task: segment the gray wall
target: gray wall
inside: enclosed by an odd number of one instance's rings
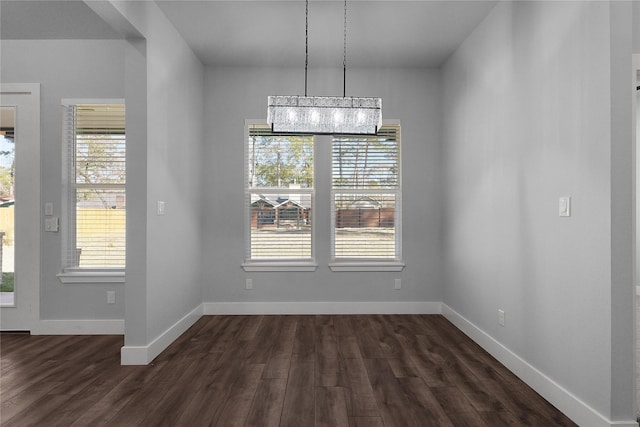
[[[44,201],[53,202],[55,215],[60,215],[62,173],[61,169],[62,149],[61,98],[124,98],[124,53],[125,45],[124,41],[70,40],[3,40],[0,46],[2,69],[2,83],[41,83],[42,151],[43,166],[42,173],[42,193]],[[61,271],[61,234],[64,230],[63,221],[60,233],[42,232],[42,283],[40,293],[41,319],[122,319],[124,315],[124,289],[123,285],[62,284],[55,275]],[[106,290],[114,290],[116,294],[116,305],[106,304]]]
[[[640,243],[638,239],[638,232],[636,231],[636,292],[636,319],[635,324],[636,328],[635,332],[636,336],[635,340],[636,368],[635,376],[636,380],[636,413],[640,418],[640,284],[638,281],[638,271],[640,271]],[[636,147],[640,147],[640,91],[636,92]],[[640,222],[640,209],[638,209],[638,203],[640,203],[637,193],[640,188],[639,181],[640,175],[636,166],[636,230],[639,230],[638,225]],[[639,165],[638,158],[640,155],[640,150],[636,149],[636,165]],[[638,79],[636,85],[640,85],[640,79]]]
[[[445,248],[447,266],[444,302],[530,364],[609,419],[630,419],[633,359],[630,343],[632,322],[631,243],[631,221],[630,167],[622,159],[632,157],[625,131],[614,133],[613,121],[630,132],[631,120],[616,121],[625,114],[612,88],[613,79],[623,67],[615,56],[619,44],[630,57],[629,36],[631,25],[619,16],[630,4],[612,7],[606,2],[515,2],[499,4],[449,60],[443,69],[443,104],[446,187]],[[558,217],[559,196],[572,196],[572,217]],[[613,189],[612,171],[618,161],[620,188]],[[624,295],[629,303],[614,313],[612,303]],[[497,309],[506,310],[506,327],[497,326]],[[620,32],[609,22],[613,12]],[[612,203],[620,207],[619,212],[611,210]],[[627,254],[613,259],[622,250]],[[628,380],[621,380],[624,371]]]
[[[640,210],[638,207],[640,204],[638,193],[640,190],[640,173],[638,173],[638,165],[640,165],[640,91],[637,91],[636,96],[637,101],[636,106],[636,273],[635,282],[637,287],[636,290],[636,347],[635,351],[636,363],[636,414],[640,418],[640,276],[640,233],[638,233],[640,221]],[[640,2],[633,2],[633,53],[640,56]],[[640,75],[636,74],[637,81],[636,86],[640,84]],[[640,70],[635,69],[637,74]]]
[[[634,32],[632,41],[633,45],[633,52],[640,55],[640,28],[639,30],[640,22],[640,2],[634,1],[632,6],[633,22],[633,30]]]
[[[128,221],[127,303],[125,317],[125,346],[146,346],[202,304],[202,203],[203,185],[202,181],[203,101],[204,67],[154,2],[113,3],[119,13],[145,38],[130,45],[128,50],[127,95],[136,96],[135,111],[142,117],[140,122],[128,123],[141,138],[135,142],[145,145],[128,153],[128,185],[132,185],[136,196]],[[165,201],[165,216],[156,215],[156,201]],[[140,93],[146,93],[146,102],[140,102]],[[139,75],[146,61],[146,74]]]
[[[205,97],[205,140],[204,157],[206,164],[204,175],[205,194],[204,302],[281,301],[441,301],[441,247],[440,124],[440,85],[439,70],[412,70],[392,69],[348,70],[347,93],[360,96],[381,96],[383,100],[383,116],[388,119],[401,119],[403,184],[403,253],[406,266],[403,272],[365,273],[331,272],[327,266],[330,251],[328,173],[330,151],[327,142],[317,146],[317,203],[324,206],[314,211],[317,230],[316,249],[319,266],[315,272],[295,273],[245,273],[240,266],[244,259],[243,164],[245,119],[266,119],[266,100],[268,95],[301,92],[304,88],[304,69],[248,68],[221,68],[209,67],[206,74]],[[329,95],[342,92],[342,69],[310,69],[308,94]],[[254,290],[244,290],[245,278],[253,278]],[[394,290],[394,278],[402,278],[402,290]]]

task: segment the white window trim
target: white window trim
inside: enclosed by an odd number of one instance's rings
[[[245,272],[312,272],[316,270],[318,266],[318,264],[312,261],[279,261],[248,261],[241,264],[242,267]]]
[[[109,269],[107,268],[93,268],[69,267],[65,266],[67,250],[73,244],[69,240],[67,233],[61,233],[62,245],[62,272],[56,275],[62,284],[98,284],[103,283],[107,284],[120,283],[125,283],[125,271],[126,267]],[[69,218],[70,213],[68,203],[69,193],[72,185],[69,180],[68,167],[69,169],[68,159],[65,146],[62,153],[62,187],[61,218]],[[126,104],[124,98],[65,98],[61,100],[61,105],[64,107],[80,104]],[[67,227],[68,224],[60,225]],[[62,141],[64,145],[67,141]]]
[[[102,283],[106,284],[121,283],[125,283],[125,273],[124,269],[102,270],[97,269],[75,268],[66,268],[63,273],[57,274],[58,279],[65,284],[80,284],[85,283],[98,284]]]
[[[403,261],[402,248],[402,129],[400,120],[384,120],[383,125],[396,125],[400,127],[400,138],[399,157],[398,162],[400,173],[398,177],[398,190],[383,191],[389,193],[393,193],[396,197],[396,206],[394,214],[394,220],[397,225],[396,229],[395,242],[397,250],[395,259],[369,259],[347,258],[335,258],[335,191],[330,183],[331,205],[330,207],[331,211],[331,240],[331,260],[328,267],[335,272],[352,272],[385,271],[395,272],[404,270],[405,264]],[[354,190],[344,190],[342,192],[361,193],[368,193],[368,191]]]
[[[248,175],[245,169],[249,160],[249,152],[247,143],[249,136],[249,127],[252,125],[266,125],[265,120],[255,119],[245,119],[244,138],[243,142],[244,146],[243,182],[244,204],[244,222],[245,226],[244,237],[245,259],[241,266],[245,272],[312,272],[316,270],[318,265],[315,260],[316,232],[316,185],[317,181],[316,164],[316,142],[314,138],[313,156],[314,160],[313,181],[314,189],[286,190],[303,193],[311,193],[313,214],[311,226],[311,257],[302,259],[279,259],[275,260],[261,259],[249,259],[250,254],[251,234],[251,211],[246,207],[247,199],[246,201],[247,194],[251,192],[248,186]],[[273,189],[265,188],[260,190],[261,192],[268,193]]]
[[[360,261],[333,261],[328,265],[332,272],[356,272],[379,271],[389,271],[393,272],[402,271],[405,266],[404,262],[400,261],[376,260],[364,260]]]

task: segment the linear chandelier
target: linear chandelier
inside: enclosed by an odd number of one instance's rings
[[[382,124],[382,99],[367,97],[346,97],[346,59],[347,47],[346,43],[347,29],[347,1],[344,2],[344,44],[343,67],[343,96],[307,96],[308,52],[308,6],[309,0],[306,0],[305,19],[305,96],[291,95],[284,95],[268,96],[267,121],[273,132],[282,133],[311,134],[353,134],[376,135]]]

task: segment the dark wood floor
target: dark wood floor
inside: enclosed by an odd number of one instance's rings
[[[148,366],[119,366],[120,350],[124,340],[118,336],[36,336],[5,334],[1,335],[0,422],[1,426],[225,426],[420,426],[565,426],[574,424],[441,316],[435,315],[374,315],[370,316],[205,316]]]

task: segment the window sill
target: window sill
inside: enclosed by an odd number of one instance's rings
[[[402,271],[405,265],[403,262],[399,261],[336,261],[329,264],[330,269],[335,272],[356,272],[379,271]]]
[[[73,271],[68,271],[58,274],[57,276],[60,282],[67,284],[75,284],[88,283],[92,284],[107,283],[111,284],[116,283],[125,283],[125,271],[83,271],[75,270]]]
[[[314,262],[309,262],[305,261],[301,262],[292,261],[288,262],[272,261],[249,261],[251,262],[246,262],[241,265],[245,272],[314,272],[317,268],[317,264]]]

